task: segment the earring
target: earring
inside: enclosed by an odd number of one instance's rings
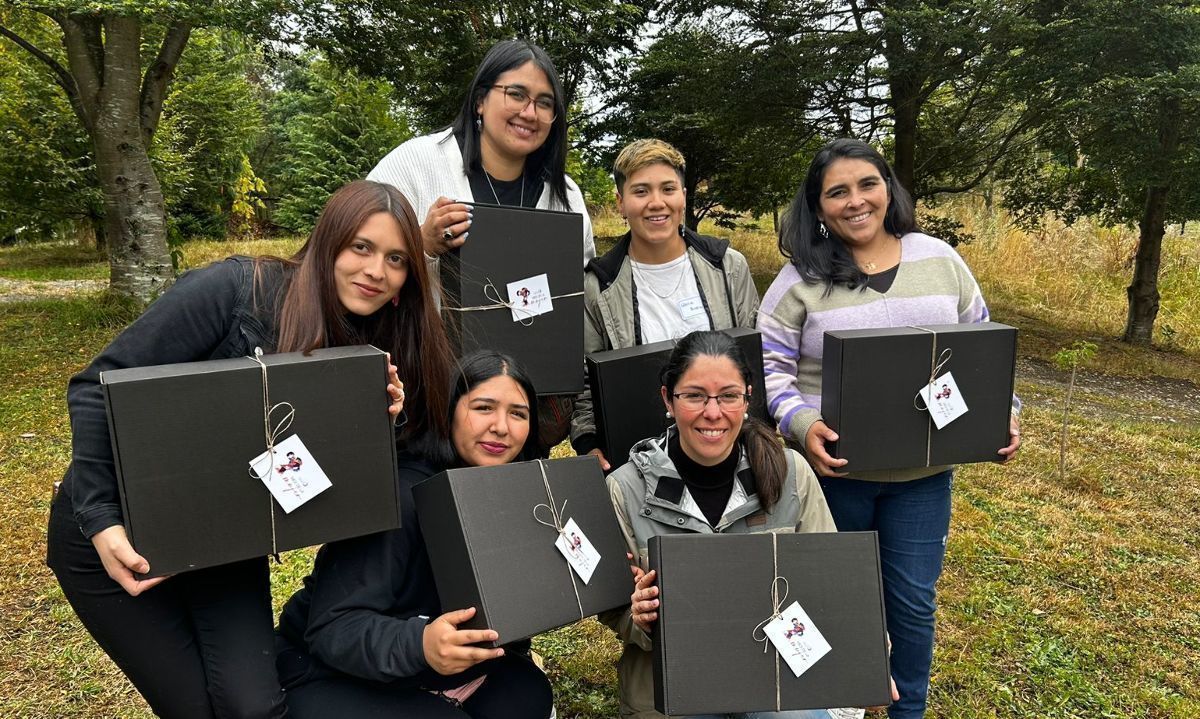
[[[747,413],[744,413],[744,420],[749,420],[750,418],[750,416],[747,411]]]
[[[673,416],[671,412],[669,410],[665,412],[665,417],[669,419]]]
[[[823,239],[828,239],[829,235],[827,228],[823,222],[818,222],[818,233]]]
[[[476,129],[481,131],[482,123],[482,115],[478,114],[475,120]]]
[[[685,237],[685,228],[684,224],[681,223],[678,228],[678,232],[680,236],[681,237]]]
[[[391,298],[391,303],[393,307],[398,307],[399,303],[399,295],[397,294]]]

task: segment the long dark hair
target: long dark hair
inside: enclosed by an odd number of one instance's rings
[[[896,236],[918,231],[913,200],[909,194],[898,182],[892,169],[880,153],[866,143],[856,139],[844,138],[830,141],[816,153],[808,169],[806,177],[782,222],[778,244],[781,253],[795,265],[803,279],[811,284],[826,283],[826,295],[838,284],[853,289],[866,288],[867,276],[858,266],[842,239],[831,231],[822,232],[822,224],[818,217],[824,174],[831,164],[840,159],[864,160],[875,166],[885,183],[889,199],[884,219],[884,230]]]
[[[458,402],[476,387],[490,379],[500,376],[508,376],[518,384],[529,400],[529,415],[530,433],[524,445],[514,461],[529,461],[539,457],[537,440],[538,422],[536,391],[530,378],[522,366],[509,356],[492,350],[479,350],[468,355],[460,361],[448,381],[447,394],[448,402],[441,407],[447,430],[426,433],[413,444],[412,449],[436,468],[460,467],[463,461],[458,455],[452,440],[453,422]]]
[[[277,352],[308,352],[323,347],[370,344],[390,352],[398,374],[406,387],[404,435],[412,437],[432,429],[447,430],[445,414],[433,409],[445,406],[449,365],[454,360],[440,316],[432,300],[431,281],[425,264],[421,235],[413,209],[405,197],[393,186],[364,180],[347,184],[331,195],[306,243],[290,259],[281,261],[293,269],[278,312]],[[338,298],[333,269],[338,255],[353,241],[359,228],[373,215],[381,211],[397,219],[409,260],[408,274],[395,303],[389,302],[369,316],[348,318]]]
[[[780,498],[787,471],[786,456],[783,448],[772,429],[755,417],[744,419],[738,441],[745,449],[757,488],[757,493],[764,509],[770,509]],[[738,370],[748,391],[753,379],[744,353],[732,337],[722,331],[695,331],[679,340],[661,372],[660,379],[669,396],[673,393],[678,381],[700,356],[729,358]]]
[[[565,175],[567,148],[566,108],[564,104],[563,89],[553,62],[540,47],[528,41],[515,39],[500,42],[492,46],[480,64],[458,114],[450,126],[462,147],[464,167],[467,171],[483,172],[480,145],[480,131],[475,122],[478,115],[477,108],[501,74],[531,62],[544,72],[551,86],[555,102],[555,116],[544,144],[525,158],[525,173],[533,178],[542,179],[549,184],[552,196],[564,210],[569,207]]]

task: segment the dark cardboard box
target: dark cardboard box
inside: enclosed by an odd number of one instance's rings
[[[588,380],[591,392],[598,445],[614,469],[628,461],[630,448],[640,440],[661,435],[672,422],[666,418],[660,391],[660,373],[676,343],[671,340],[644,345],[589,354],[586,358]],[[723,331],[735,339],[745,354],[752,373],[751,414],[773,426],[773,422],[766,408],[766,396],[763,374],[761,335],[754,329],[732,328]]]
[[[825,422],[839,434],[839,440],[827,449],[833,456],[850,460],[842,471],[852,472],[994,461],[998,450],[1006,446],[1013,393],[1017,329],[998,323],[983,323],[835,331],[825,333],[823,362],[822,413]],[[931,356],[951,349],[950,359],[937,375],[952,372],[969,411],[938,430],[927,412],[914,406],[914,397],[930,380]]]
[[[399,527],[400,520],[394,432],[387,410],[386,355],[372,346],[319,349],[307,357],[300,353],[266,355],[271,403],[290,402],[296,411],[292,424],[276,441],[298,434],[333,485],[287,515],[258,478],[250,474],[250,461],[266,450],[261,366],[249,357],[107,371],[102,376],[126,529],[132,544],[151,564],[151,577],[217,565],[272,553],[272,514],[277,550],[281,551]],[[275,410],[272,425],[282,417],[282,410]]]
[[[685,715],[884,705],[890,703],[889,670],[878,547],[875,532],[803,534],[686,534],[651,537],[648,548],[650,569],[657,570],[662,601],[652,637],[656,709],[668,715]],[[778,706],[776,678],[778,654],[772,644],[765,652],[753,635],[757,625],[774,613],[771,586],[775,575],[787,579],[787,594],[782,609],[797,600],[833,649],[797,678],[782,658],[778,658]]]
[[[460,356],[482,348],[500,350],[518,360],[529,373],[539,394],[577,394],[583,390],[583,220],[580,214],[473,203],[474,211],[469,237],[463,246],[441,257],[440,270],[447,331]],[[554,310],[532,318],[528,325],[515,321],[509,308],[501,306],[479,311],[457,311],[453,309],[495,306],[497,296],[507,301],[507,284],[547,273]]]
[[[583,584],[554,545],[558,532],[534,518],[535,505],[550,503],[538,461],[449,470],[415,486],[414,499],[443,610],[448,611],[476,606],[476,616],[459,628],[491,628],[499,634],[497,645],[522,639],[581,619],[587,616],[628,604],[633,587],[625,546],[597,460],[593,456],[542,461],[554,500],[560,509],[566,501],[562,522],[572,517],[601,556],[588,584]],[[549,519],[545,508],[537,516]]]

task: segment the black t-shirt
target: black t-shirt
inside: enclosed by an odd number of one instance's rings
[[[468,172],[468,178],[474,200],[479,202],[530,208],[535,207],[542,191],[543,182],[526,176],[507,181],[491,177],[483,171],[475,172]]]
[[[889,290],[893,283],[897,274],[899,263],[897,265],[887,270],[874,274],[867,275],[867,286],[871,289],[883,294]]]

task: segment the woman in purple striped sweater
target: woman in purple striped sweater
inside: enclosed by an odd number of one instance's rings
[[[921,233],[915,222],[913,202],[881,155],[861,140],[842,139],[829,142],[814,158],[781,232],[779,246],[788,261],[763,298],[757,323],[763,338],[767,393],[771,410],[788,442],[800,445],[818,476],[839,531],[873,530],[879,533],[888,628],[893,642],[892,672],[901,696],[888,710],[890,719],[912,719],[924,715],[933,643],[936,582],[941,572],[950,518],[951,466],[854,473],[854,478],[838,471],[847,461],[829,456],[824,444],[838,437],[821,419],[821,367],[824,332],[829,330],[988,321],[988,310],[967,265],[947,243]],[[998,452],[997,461],[1009,460],[1020,444],[1017,404],[1014,400],[1010,444]]]

